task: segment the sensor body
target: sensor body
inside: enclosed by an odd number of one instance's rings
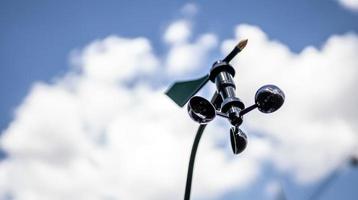
[[[236,87],[233,78],[235,75],[235,70],[231,65],[226,62],[222,61],[218,61],[213,64],[210,72],[209,79],[216,84],[217,90],[223,100],[220,107],[221,112],[226,114],[229,119],[231,124],[235,126],[240,126],[242,123],[242,116],[240,116],[240,111],[244,109],[245,107],[244,103],[240,99],[236,97]]]

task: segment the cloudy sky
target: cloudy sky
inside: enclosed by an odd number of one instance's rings
[[[63,1],[54,4],[47,1],[26,2],[4,0],[0,2],[0,172],[0,200],[58,200],[171,199],[182,199],[190,150],[197,126],[188,116],[185,109],[179,108],[162,93],[175,80],[193,78],[206,74],[214,60],[223,58],[240,39],[249,38],[248,46],[232,61],[236,69],[237,94],[247,106],[252,104],[255,91],[264,84],[276,84],[286,92],[286,102],[280,110],[268,116],[255,111],[245,117],[243,129],[249,136],[248,148],[239,157],[232,154],[229,142],[229,125],[225,120],[217,119],[208,126],[199,148],[193,182],[192,199],[230,200],[235,199],[279,199],[283,192],[288,200],[308,199],[321,190],[318,199],[357,199],[358,169],[349,164],[350,159],[358,156],[358,61],[358,0],[302,1],[203,1]],[[210,97],[215,87],[209,83],[199,95]]]

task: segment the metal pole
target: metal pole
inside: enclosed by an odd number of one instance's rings
[[[185,191],[184,200],[190,200],[190,196],[192,181],[193,171],[196,154],[200,140],[204,130],[205,130],[206,124],[201,124],[198,129],[194,140],[190,156],[189,164],[188,168],[186,184]]]

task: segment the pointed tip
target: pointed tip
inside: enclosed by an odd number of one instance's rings
[[[244,39],[240,41],[237,46],[240,50],[240,51],[244,49],[246,46],[248,42],[248,39]]]

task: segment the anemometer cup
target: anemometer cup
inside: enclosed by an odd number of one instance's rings
[[[192,119],[200,124],[205,124],[211,121],[215,118],[216,114],[216,111],[212,103],[205,99],[205,98],[198,96],[193,96],[189,101],[187,106],[189,115]]]
[[[238,154],[244,151],[246,147],[248,142],[247,141],[247,137],[245,133],[240,129],[237,127],[232,127],[230,130],[230,134],[231,146],[234,154]]]
[[[258,89],[255,96],[255,103],[257,106],[258,110],[264,113],[270,113],[274,112],[280,108],[283,104],[285,99],[285,95],[281,89],[274,85],[266,85]]]

